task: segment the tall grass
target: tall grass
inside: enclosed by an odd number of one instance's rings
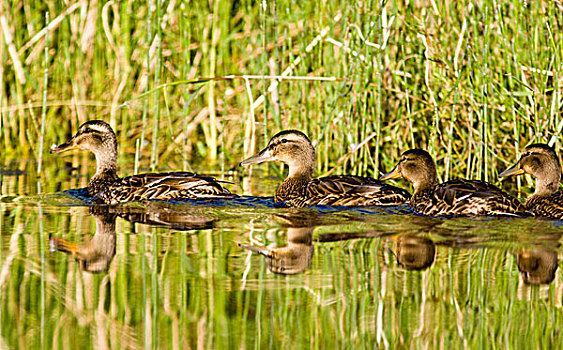
[[[553,142],[559,148],[563,129],[561,73],[563,7],[560,1],[530,2],[485,0],[477,2],[422,1],[298,2],[283,0],[274,2],[228,1],[154,2],[23,2],[3,7],[0,88],[2,158],[31,157],[40,137],[35,109],[40,107],[43,74],[42,50],[49,32],[49,82],[44,142],[60,142],[74,132],[79,124],[93,118],[109,120],[117,130],[120,142],[120,161],[129,173],[138,150],[140,168],[164,169],[207,168],[233,168],[241,159],[260,148],[279,129],[296,128],[307,132],[318,147],[318,173],[328,172],[377,175],[394,164],[400,152],[412,147],[426,148],[436,157],[444,179],[464,176],[495,181],[497,172],[514,160],[518,150],[531,141]],[[219,77],[231,74],[339,78],[333,81],[283,80],[272,78],[218,80],[200,84],[170,84],[201,77]],[[44,19],[47,10],[52,19],[47,29]]]

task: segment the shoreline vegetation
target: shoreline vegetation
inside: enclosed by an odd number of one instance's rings
[[[501,183],[497,174],[515,164],[519,153],[528,143],[549,142],[561,153],[562,105],[563,1],[484,0],[475,2],[434,0],[378,1],[122,0],[0,1],[0,326],[0,348],[124,348],[202,348],[206,349],[269,348],[561,348],[563,343],[563,273],[559,267],[563,251],[561,222],[533,218],[453,218],[445,220],[407,214],[405,208],[289,209],[270,207],[271,198],[243,198],[246,203],[132,203],[114,207],[84,205],[85,190],[59,191],[86,187],[97,166],[93,155],[87,151],[60,156],[48,154],[51,145],[64,143],[88,120],[101,119],[111,124],[118,137],[118,173],[122,176],[149,171],[187,170],[210,175],[271,197],[280,181],[267,175],[242,176],[238,163],[261,150],[280,129],[300,129],[316,145],[316,176],[346,174],[378,177],[392,169],[403,152],[414,147],[427,149],[437,164],[438,181],[465,178],[487,180],[520,197],[519,189],[532,190],[529,175]],[[277,256],[305,264],[308,271],[290,277],[272,273],[272,260],[244,250],[241,245],[287,252]],[[271,163],[250,168],[283,178],[283,169]],[[99,273],[86,272],[92,257],[101,257]],[[244,192],[227,184],[234,194]]]
[[[497,174],[516,160],[518,152],[531,142],[547,142],[561,152],[562,107],[563,4],[559,1],[528,2],[483,0],[476,3],[439,1],[294,2],[214,1],[187,2],[151,0],[144,2],[122,1],[30,2],[2,3],[0,46],[0,94],[2,161],[33,158],[39,160],[39,173],[60,163],[47,155],[50,144],[65,141],[87,120],[102,119],[111,124],[118,136],[120,165],[124,174],[149,170],[173,170],[218,171],[224,174],[266,144],[271,136],[283,129],[298,129],[310,136],[317,150],[317,175],[350,174],[378,177],[390,169],[403,150],[416,147],[427,149],[437,162],[440,182],[457,177],[499,182]],[[84,164],[88,152],[74,154],[73,165]],[[269,169],[279,175],[279,168],[270,164]]]

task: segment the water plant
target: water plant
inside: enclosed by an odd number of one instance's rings
[[[248,0],[233,2],[224,0],[183,2],[141,1],[78,2],[32,1],[3,5],[0,89],[2,159],[38,157],[42,139],[49,144],[65,139],[82,123],[90,119],[105,119],[119,132],[120,162],[128,167],[157,169],[198,170],[207,167],[227,171],[262,147],[273,134],[284,128],[298,128],[310,135],[318,150],[318,174],[341,173],[376,176],[389,169],[402,151],[414,147],[426,148],[438,162],[440,181],[462,176],[492,181],[525,144],[535,141],[560,146],[562,125],[561,106],[562,5],[558,0],[533,5],[528,2],[485,0],[477,2],[368,1],[351,3],[343,0],[326,2],[282,0],[258,3]],[[41,106],[46,106],[44,132],[39,119]],[[47,94],[45,104],[41,95],[45,86]],[[48,73],[48,86],[44,85],[45,69]]]

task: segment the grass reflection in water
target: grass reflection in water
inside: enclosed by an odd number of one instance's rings
[[[1,207],[2,246],[1,301],[3,342],[9,346],[90,347],[195,347],[236,348],[254,346],[335,346],[342,347],[403,346],[487,346],[492,343],[530,347],[530,340],[521,334],[537,334],[531,341],[536,346],[562,344],[556,325],[561,323],[561,276],[557,273],[560,232],[557,222],[533,219],[434,219],[405,213],[403,208],[347,210],[325,208],[301,209],[274,209],[251,198],[247,207],[242,199],[233,205],[208,206],[191,203],[171,204],[156,202],[115,207],[77,207],[43,206],[42,220],[32,204],[4,203]],[[40,266],[40,237],[37,233],[40,219],[51,239],[50,247],[71,250],[73,259],[59,252],[47,252],[47,265]],[[43,296],[45,303],[44,338],[40,338],[41,309],[37,306]],[[266,256],[251,253],[238,247],[239,243]],[[92,255],[107,265],[93,263]],[[42,293],[40,283],[47,285]]]

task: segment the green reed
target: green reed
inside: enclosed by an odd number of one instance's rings
[[[95,118],[109,120],[117,130],[120,142],[120,164],[131,173],[137,149],[139,168],[182,169],[194,165],[194,169],[209,168],[232,168],[252,150],[257,152],[279,129],[296,128],[305,131],[318,146],[318,172],[352,173],[376,176],[390,168],[401,152],[414,146],[428,149],[437,159],[442,178],[465,176],[496,181],[497,172],[515,159],[517,151],[532,141],[561,143],[561,84],[562,10],[557,1],[535,6],[515,0],[507,2],[484,0],[478,3],[373,1],[354,4],[343,0],[324,4],[281,0],[257,7],[255,2],[197,1],[189,5],[158,1],[66,4],[54,1],[32,2],[7,9],[4,15],[13,40],[3,40],[0,98],[2,129],[0,139],[10,157],[29,156],[41,135],[34,111],[42,105],[41,87],[44,75],[41,57],[47,31],[52,38],[49,47],[47,104],[44,139],[47,144],[64,141],[84,121]],[[229,75],[281,75],[286,71],[288,76],[340,78],[344,82],[270,79],[228,80],[208,81],[202,89],[194,84],[173,84],[203,77],[219,77]],[[53,19],[47,27],[43,24],[46,10]],[[355,146],[370,138],[361,148]]]

